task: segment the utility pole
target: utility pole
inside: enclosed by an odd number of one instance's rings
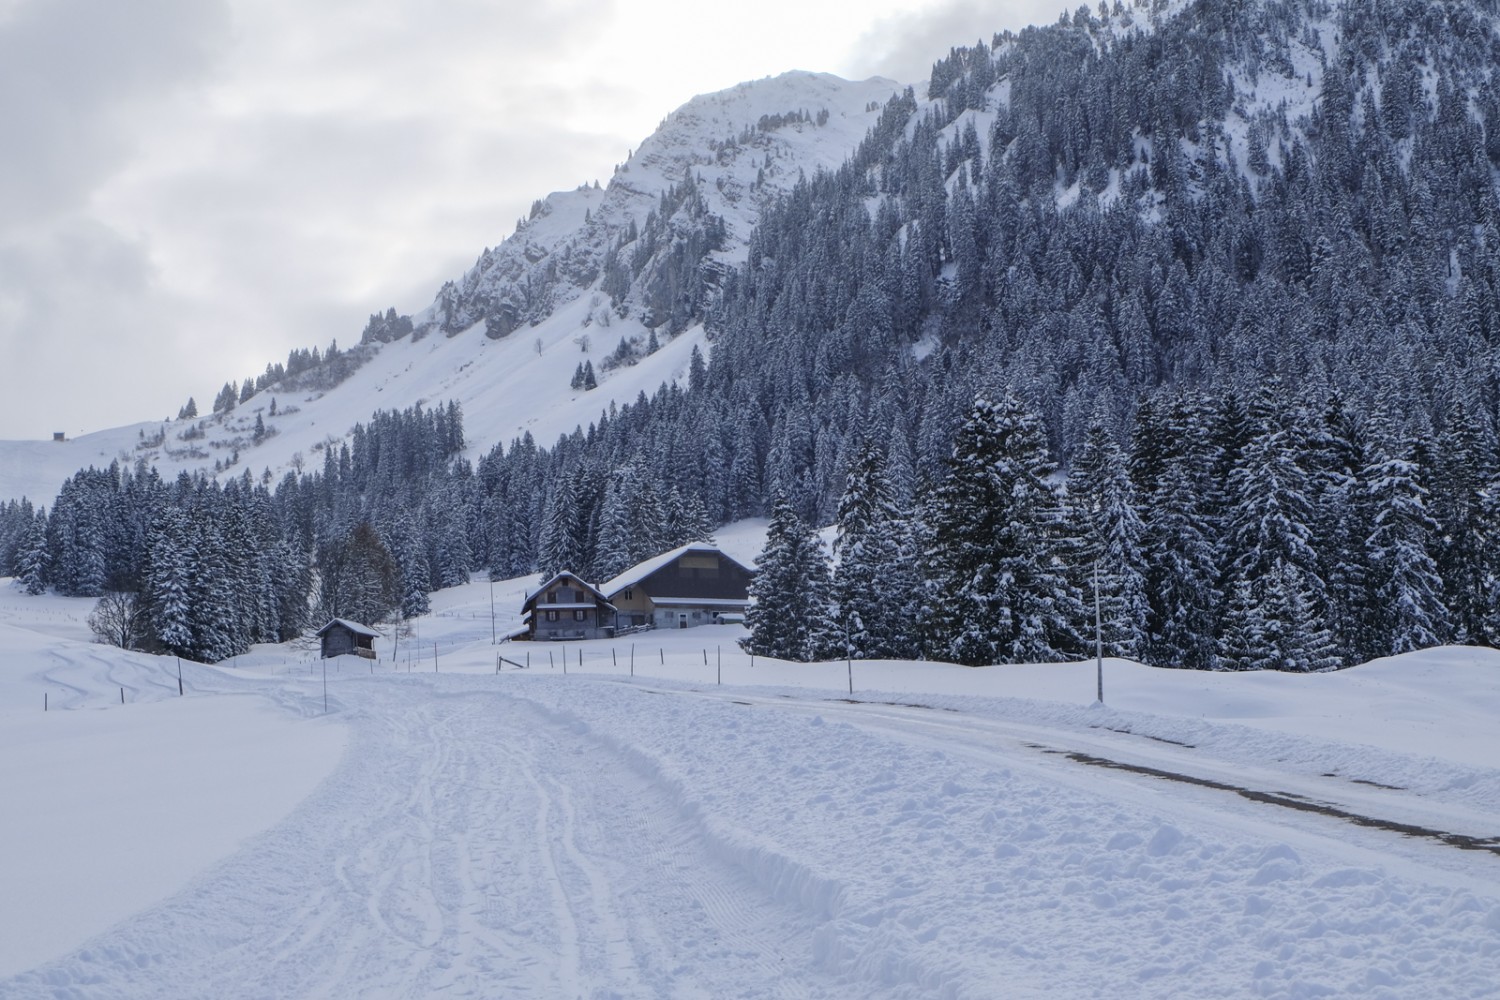
[[[1093,569],[1094,597],[1096,624],[1096,663],[1097,699],[1099,703],[1103,705],[1102,644],[1102,622],[1099,585],[1098,564],[1096,559]]]

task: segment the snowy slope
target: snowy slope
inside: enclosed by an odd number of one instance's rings
[[[692,171],[710,211],[725,218],[729,243],[715,255],[727,263],[743,261],[748,238],[763,205],[817,168],[838,166],[860,141],[898,85],[883,78],[851,83],[829,75],[797,72],[757,81],[694,99],[667,117],[602,190],[588,186],[547,196],[538,214],[439,294],[437,303],[415,316],[417,334],[378,347],[377,355],[343,383],[326,392],[267,389],[224,417],[136,425],[85,435],[68,442],[0,442],[0,499],[26,497],[49,506],[63,480],[84,466],[144,460],[168,479],[183,469],[279,475],[298,464],[321,466],[323,447],[341,441],[375,410],[460,402],[472,458],[529,430],[540,445],[596,420],[600,413],[684,376],[693,345],[709,349],[698,326],[663,341],[661,351],[607,374],[599,364],[624,336],[645,343],[648,333],[636,309],[622,319],[597,290],[597,278],[580,286],[568,276],[587,272],[633,223],[640,228],[665,191]],[[534,286],[551,281],[546,315],[490,340],[481,317],[448,334],[438,325],[443,301],[501,300],[529,282]],[[828,112],[824,125],[803,121],[764,131],[756,127],[762,116]],[[600,377],[600,387],[587,393],[568,388],[573,372],[583,360],[591,361]],[[251,436],[257,415],[271,433],[260,445]],[[206,412],[211,392],[198,397]],[[279,415],[269,414],[274,397]]]
[[[0,761],[0,795],[16,816],[58,818],[52,830],[0,825],[0,879],[36,904],[0,909],[0,996],[483,996],[1018,997],[1069,996],[1486,996],[1500,978],[1500,798],[1500,655],[1485,649],[1437,649],[1327,675],[1215,675],[1106,662],[1106,708],[1093,707],[1093,664],[971,668],[905,663],[782,664],[739,654],[732,625],[564,646],[491,645],[487,582],[440,592],[440,606],[378,664],[336,663],[329,682],[331,716],[349,751],[323,743],[322,684],[304,650],[265,646],[226,669],[187,665],[189,697],[177,699],[171,664],[76,643],[87,601],[29,599],[0,583]],[[163,782],[152,749],[226,720],[273,761],[301,757],[297,805],[221,746],[173,754]],[[146,829],[175,810],[218,826],[220,839],[158,837],[192,856],[170,872],[146,865],[122,830]],[[194,796],[228,775],[242,810],[205,818]],[[496,585],[505,614],[529,580]],[[130,870],[141,884],[133,895],[107,872]],[[45,690],[63,711],[39,712]],[[95,875],[60,883],[78,865]]]

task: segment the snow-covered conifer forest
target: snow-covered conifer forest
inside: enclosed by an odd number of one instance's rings
[[[447,948],[474,988],[515,980],[515,995],[674,995],[954,996],[1026,995],[1480,996],[1500,978],[1500,771],[1500,682],[1500,0],[1107,0],[1042,26],[951,49],[917,85],[792,73],[697,98],[671,114],[609,180],[551,194],[415,315],[376,311],[352,348],[306,349],[171,408],[177,417],[62,442],[0,443],[0,638],[64,708],[165,697],[159,663],[192,663],[201,694],[268,693],[284,715],[321,715],[300,641],[332,617],[371,624],[408,648],[382,669],[409,669],[439,635],[467,679],[345,688],[349,749],[311,799],[353,822],[360,801],[398,809],[349,770],[355,750],[409,778],[428,833],[497,819],[426,788],[452,763],[496,802],[524,801],[540,855],[499,861],[466,838],[419,859],[375,819],[369,856],[328,841],[340,888],[322,900],[373,900],[336,989],[301,965],[276,972],[277,995],[361,995],[356,972],[372,954],[371,989],[459,995],[430,952]],[[598,583],[677,545],[713,538],[759,563],[747,619],[701,639],[651,640],[656,684],[679,708],[640,712],[623,637],[593,649],[515,651],[478,595],[499,587],[505,624],[529,587],[561,570]],[[716,946],[607,900],[629,887],[601,856],[607,796],[567,796],[592,771],[638,793],[639,823],[723,877],[649,900],[706,911]],[[187,908],[216,905],[212,880],[106,935],[111,957],[139,938],[147,969]],[[1124,711],[1076,708],[1049,677],[1073,679],[1099,653],[1129,680]],[[104,996],[190,995],[208,974],[178,953],[168,975],[105,973]],[[91,959],[78,951],[48,970],[0,982],[0,996],[83,989]],[[258,812],[265,859],[319,825],[295,800]],[[582,739],[593,756],[569,771],[485,728],[535,726],[551,750]],[[783,711],[764,692],[710,705],[694,659],[732,685],[797,689]],[[1001,931],[1012,913],[1096,942],[1064,962],[1053,939]],[[426,725],[454,737],[457,762],[408,754]],[[762,717],[783,730],[737,761],[734,734]],[[1273,791],[1298,800],[1273,821],[1240,800]],[[302,954],[321,931],[288,918],[308,938],[262,944],[267,954]],[[1343,865],[1326,823],[1363,830]],[[1070,780],[1088,757],[1132,774]],[[1366,718],[1336,724],[1342,682]],[[853,705],[817,709],[846,674]],[[809,973],[772,971],[778,952],[796,953]],[[1155,819],[1146,787],[1179,796]],[[1304,691],[1316,722],[1289,722]],[[1011,764],[1045,744],[1059,760]],[[1382,713],[1419,728],[1380,733]],[[523,905],[495,901],[524,881]]]
[[[358,349],[302,352],[218,396],[221,425],[257,400],[259,428],[206,469],[168,448],[74,473],[56,499],[12,500],[0,515],[0,566],[29,585],[81,596],[124,589],[159,608],[175,575],[225,577],[216,567],[170,566],[204,551],[233,565],[235,585],[213,599],[239,610],[176,608],[230,626],[230,634],[164,641],[175,621],[150,617],[155,645],[212,659],[301,630],[311,575],[366,522],[398,567],[404,611],[477,569],[500,578],[567,567],[596,580],[715,525],[767,513],[780,494],[813,526],[835,523],[856,454],[873,442],[897,479],[890,518],[932,588],[965,557],[929,538],[947,494],[964,490],[954,444],[977,398],[1011,397],[1031,415],[1041,453],[998,457],[1050,466],[1025,516],[1047,526],[1005,557],[1027,563],[1052,636],[985,635],[969,653],[938,625],[915,648],[926,655],[979,663],[1078,654],[1092,614],[1077,598],[1097,558],[1123,652],[1163,666],[1317,669],[1445,642],[1493,644],[1499,636],[1496,323],[1500,270],[1493,119],[1499,112],[1487,5],[1377,3],[1111,7],[951,53],[935,63],[925,99],[895,91],[842,163],[797,170],[773,160],[837,145],[812,114],[764,115],[730,135],[726,123],[756,99],[734,95],[720,136],[704,120],[712,99],[690,105],[662,127],[704,136],[716,177],[645,147],[609,187],[556,195],[559,216],[585,203],[587,221],[544,232],[551,200],[418,317],[374,314]],[[601,374],[647,365],[661,340],[692,339],[691,360],[655,389],[594,402],[595,359],[575,354],[570,382],[579,428],[550,443],[494,431],[495,401],[437,397],[428,410],[364,415],[315,462],[256,461],[270,432],[300,421],[287,396],[337,388],[371,356],[435,334],[514,340],[558,317],[574,321],[573,342],[598,343]],[[768,101],[819,98],[828,78],[767,80]],[[666,188],[643,205],[630,173],[655,168]],[[160,455],[190,474],[162,484],[146,462]],[[465,401],[485,407],[482,437],[460,422]],[[515,392],[509,410],[548,407],[544,394]],[[804,146],[773,146],[766,136],[802,129]],[[184,417],[177,436],[228,431]],[[619,543],[620,504],[632,505],[629,546]],[[454,340],[448,362],[473,364]],[[892,605],[918,616],[915,594]],[[768,162],[787,185],[770,188]]]

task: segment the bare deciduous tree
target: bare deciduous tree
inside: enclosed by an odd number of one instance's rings
[[[101,597],[87,618],[87,623],[99,642],[125,649],[139,649],[146,637],[146,618],[144,602],[134,592],[108,591]]]

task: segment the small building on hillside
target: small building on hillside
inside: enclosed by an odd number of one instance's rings
[[[583,581],[575,574],[564,571],[554,575],[528,596],[523,604],[523,619],[528,625],[527,638],[539,641],[604,638],[613,635],[616,610],[600,590]]]
[[[725,616],[742,616],[749,603],[748,586],[754,572],[715,547],[705,543],[690,543],[638,564],[603,585],[600,589],[617,610],[617,628],[653,626],[659,628],[684,628],[720,622]]]
[[[354,655],[369,659],[376,659],[376,654],[373,648],[373,640],[379,637],[379,633],[361,624],[343,619],[333,618],[315,634],[321,639],[321,657],[326,658],[343,655]]]

